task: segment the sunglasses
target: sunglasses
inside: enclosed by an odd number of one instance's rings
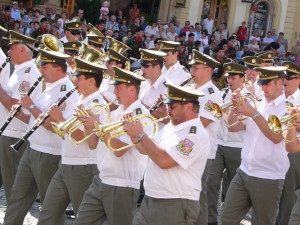
[[[300,77],[300,76],[293,77],[289,76],[284,76],[284,79],[288,80],[299,79]]]
[[[81,33],[82,32],[75,31],[71,31],[71,34],[74,35],[80,35]]]
[[[153,65],[149,64],[144,64],[146,65],[142,65],[142,67],[147,68],[148,68]]]

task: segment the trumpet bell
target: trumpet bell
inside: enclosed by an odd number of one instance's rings
[[[105,37],[102,33],[101,31],[100,31],[90,23],[88,23],[88,30],[89,30],[87,35],[99,35],[97,36]]]
[[[56,51],[62,53],[64,52],[64,48],[62,43],[56,36],[49,34],[45,34],[41,36],[43,37],[42,38],[41,40],[42,44],[46,47],[44,48],[45,50]]]
[[[109,44],[109,48],[112,49],[120,54],[123,54],[125,51],[130,50],[131,50],[131,48],[127,46],[127,45],[122,42],[116,40],[112,38],[108,38]]]
[[[268,118],[268,124],[270,128],[272,131],[273,132],[277,134],[281,132],[282,130],[282,125],[279,118],[275,115],[270,115]]]
[[[105,59],[105,55],[96,49],[86,44],[83,44],[83,47],[80,49],[81,59],[91,62],[98,62],[100,59],[101,61]]]
[[[205,106],[205,110],[209,111],[210,113],[211,111],[212,116],[215,118],[220,120],[223,116],[222,108],[217,104],[215,103],[206,103]]]

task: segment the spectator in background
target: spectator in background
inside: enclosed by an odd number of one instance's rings
[[[148,25],[145,21],[145,18],[146,17],[142,16],[140,18],[140,26],[142,26],[144,30],[145,32],[145,30]]]
[[[128,29],[127,34],[127,35],[122,38],[122,40],[124,43],[133,36],[131,35],[133,34],[131,29]]]
[[[263,50],[266,46],[271,45],[269,44],[273,42],[273,38],[271,37],[272,35],[270,31],[268,33],[267,31],[267,36],[263,38],[262,44],[262,48]]]
[[[271,36],[275,43],[277,40],[278,40],[279,36],[278,37],[277,32],[275,28],[273,28],[271,32],[272,36]]]
[[[35,24],[36,20],[35,22],[30,22],[30,26],[26,28],[25,35],[28,36],[32,36],[32,33],[35,29]],[[39,29],[39,26],[38,27]]]
[[[106,24],[105,20],[99,19],[96,23],[96,27],[104,36],[105,34],[105,24]]]
[[[195,26],[191,25],[190,24],[189,29],[190,30],[186,31],[186,37],[185,41],[187,41],[189,36],[189,34],[193,33],[194,34],[194,38],[195,38],[194,27]]]
[[[58,28],[63,30],[64,26],[65,23],[69,22],[69,19],[67,19],[67,13],[63,11],[61,14],[61,18],[60,18],[56,21],[62,24],[61,25],[60,28],[58,25]]]
[[[14,21],[14,26],[13,30],[16,32],[20,33],[20,29],[19,31],[20,27],[20,22],[18,21]]]
[[[167,32],[166,37],[169,41],[175,41],[175,37],[178,36],[176,32],[176,30],[175,26],[173,26],[171,27],[169,32]]]
[[[52,7],[51,10],[51,14],[49,23],[52,24],[56,23],[60,17],[60,15],[56,14],[56,8]]]
[[[240,25],[236,33],[237,35],[237,39],[240,43],[240,47],[242,50],[245,41],[246,39],[247,28],[246,27],[246,21],[244,21],[243,20],[242,25],[241,27]]]
[[[277,53],[279,53],[279,59],[281,59],[285,58],[285,55],[286,51],[284,45],[282,44],[282,40],[280,37],[277,41],[277,43],[278,43],[280,47],[277,49]]]
[[[29,13],[22,18],[26,21],[26,26],[29,27],[30,22],[34,22],[34,18],[33,13],[34,15],[34,10],[31,8],[30,8],[26,11]]]
[[[196,23],[195,26],[194,35],[195,33],[195,40],[194,41],[200,40],[200,39],[202,35],[202,25],[201,27],[200,23]]]
[[[49,7],[47,7],[45,13],[45,15],[49,21],[51,18],[51,8]]]
[[[185,42],[185,46],[187,49],[189,56],[192,52],[192,51],[195,47],[194,39],[195,35],[194,33],[190,33],[188,36],[188,40]]]
[[[184,42],[186,41],[186,34],[187,33],[183,32],[178,35],[179,41],[180,43],[181,41]]]
[[[257,44],[257,40],[258,39],[255,38],[251,39],[249,44],[248,45],[249,50],[250,48],[254,49],[252,50],[257,53],[259,50],[259,45]]]
[[[300,53],[300,40],[297,40],[296,45],[292,47],[292,54],[295,54]]]
[[[22,19],[23,17],[27,12],[27,11],[24,7],[24,5],[22,1],[19,1],[18,4],[18,8],[20,12]]]
[[[159,49],[160,48],[160,44],[159,41],[163,40],[161,38],[157,38],[156,40],[155,38],[154,44],[156,49]]]
[[[32,37],[36,39],[37,39],[37,37],[44,34],[49,33],[49,31],[47,29],[48,25],[49,25],[47,17],[45,17],[41,19],[40,27],[32,32]]]
[[[254,48],[249,49],[248,46],[249,45],[244,45],[243,47],[243,51],[242,58],[246,56],[254,56],[255,54],[254,50],[252,49]]]
[[[123,14],[122,10],[118,10],[117,13],[117,19],[116,20],[119,25],[119,27],[122,23],[123,18]]]
[[[292,62],[292,56],[293,56],[291,52],[286,52],[285,58],[285,62],[286,61]]]
[[[234,59],[236,56],[236,51],[234,45],[235,47],[235,41],[236,41],[234,36],[230,36],[228,39],[228,49],[226,50],[226,54],[225,52],[227,58],[229,58]]]
[[[26,20],[22,19],[20,25],[19,30],[21,34],[25,35],[27,26],[26,27],[26,23],[27,25]]]
[[[113,31],[113,36],[111,37],[119,41],[122,41],[122,38],[121,38],[118,30],[114,30],[116,31]]]
[[[146,37],[144,34],[142,37],[142,41],[145,49],[146,49],[150,48],[148,46],[148,42],[146,41]]]
[[[137,3],[133,4],[133,9],[132,7],[129,11],[129,19],[131,23],[135,23],[135,18],[140,17],[140,12],[138,8],[137,9],[137,4],[135,4]]]
[[[256,39],[256,43],[259,47],[260,49],[261,39],[259,36],[259,34],[258,30],[254,30],[254,31],[251,37],[250,38],[250,42],[252,39]]]
[[[100,15],[99,19],[105,21],[105,22],[109,21],[109,18],[107,13],[105,12],[104,12]]]
[[[159,20],[158,18],[156,22],[157,24],[157,29],[158,31],[161,26],[162,28],[161,22],[160,18]]]
[[[297,53],[294,58],[293,61],[293,62],[299,66],[300,66],[300,53]]]
[[[102,13],[106,13],[108,16],[109,12],[109,7],[108,9],[109,5],[108,1],[103,1],[102,3],[102,7],[100,9],[100,17]]]
[[[180,20],[177,19],[175,23],[176,34],[177,33],[179,35],[181,31],[182,27],[180,24]]]
[[[189,56],[189,54],[185,46],[184,42],[180,41],[180,45],[178,53],[178,60],[180,64],[184,66],[188,66]]]
[[[137,27],[135,31],[135,35],[127,40],[125,43],[126,44],[132,49],[128,51],[127,52],[129,57],[133,57],[139,60],[140,56],[139,48],[144,48],[144,43],[142,39],[144,32],[142,27]]]
[[[155,48],[155,46],[154,42],[158,37],[158,35],[157,34],[153,34],[152,36],[151,34],[150,41],[148,47],[150,49]]]
[[[122,38],[127,35],[127,34],[129,27],[127,24],[127,20],[124,16],[122,19],[122,22],[120,26],[119,25],[120,37]]]
[[[224,22],[222,23],[223,27],[223,32],[225,36],[226,41],[227,40],[229,36],[229,33],[227,27],[227,23]]]
[[[36,9],[34,12],[35,17],[35,21],[41,22],[40,21],[41,19],[45,17],[42,15],[41,14],[40,10]]]
[[[11,9],[11,18],[12,18],[16,21],[21,21],[22,17],[21,19],[21,14],[18,8],[18,4],[17,1],[14,1]]]
[[[116,21],[116,17],[115,15],[111,15],[110,20],[106,22],[106,24],[105,28],[108,30],[109,29],[113,31],[118,30],[119,30],[119,26],[117,22]]]
[[[281,32],[280,31],[278,40],[281,40],[281,44],[283,47],[286,53],[288,50],[288,40],[284,38],[284,34],[285,33]]]
[[[209,35],[213,34],[212,33],[213,28],[214,24],[214,21],[212,17],[212,14],[209,14],[207,18],[203,20],[203,29],[206,29],[207,30]]]
[[[163,39],[164,35],[165,37],[166,35],[165,36],[163,30],[163,26],[159,26],[161,27],[159,28],[157,34],[159,38]]]
[[[214,33],[215,39],[218,43],[219,42],[224,39],[228,40],[227,39],[226,37],[227,33],[223,31],[223,24],[221,24],[218,26],[218,30]]]
[[[242,57],[241,51],[240,50],[240,46],[239,45],[235,45],[234,47],[236,52],[236,58],[237,58],[241,59]]]
[[[200,40],[203,46],[203,48],[207,47],[208,45],[208,35],[207,37],[208,33],[206,29],[204,29],[203,31],[202,29],[201,38],[199,40],[199,42]]]
[[[183,33],[181,32],[186,32],[190,30],[190,21],[186,21],[185,24],[185,25],[181,30],[180,32]]]
[[[79,9],[77,14],[77,18],[82,22],[86,24],[86,21],[83,16],[84,16],[84,10],[80,9]]]
[[[50,30],[50,34],[54,35],[55,36],[60,39],[61,38],[62,38],[59,34],[57,25],[55,23],[51,25]]]
[[[209,43],[209,45],[203,49],[203,53],[212,57],[215,58],[215,54],[214,50],[217,46],[219,44],[215,41],[211,40],[210,39],[208,45]]]
[[[109,29],[107,29],[105,33],[105,36],[108,37],[112,37],[113,35],[113,31]]]
[[[157,26],[156,22],[153,22],[151,26],[148,25],[144,31],[145,31],[146,41],[149,42],[151,38],[150,37],[155,34],[157,33],[157,29],[156,25]]]
[[[137,17],[134,19],[134,23],[129,24],[129,26],[133,33],[134,33],[137,28],[140,27],[140,19],[141,18]]]

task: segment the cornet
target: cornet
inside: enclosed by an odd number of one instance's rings
[[[281,132],[282,132],[283,138],[286,143],[289,143],[294,141],[300,139],[300,136],[297,137],[293,139],[287,139],[287,131],[295,127],[291,122],[292,119],[298,116],[300,116],[300,112],[299,112],[292,115],[287,115],[279,118],[275,115],[270,115],[268,118],[268,123],[269,127],[272,131],[272,132],[277,134]],[[283,129],[282,128],[283,126],[287,126]]]
[[[209,103],[205,104],[205,110],[211,112],[212,116],[217,119],[219,120],[220,119],[224,116],[224,120],[228,128],[233,126],[237,124],[239,122],[244,120],[248,118],[248,117],[243,116],[239,116],[239,120],[231,124],[228,123],[227,119],[228,113],[225,111],[228,111],[229,108],[238,106],[240,104],[230,101],[232,100],[229,101],[224,103],[220,105],[219,105],[216,103]],[[246,93],[246,94],[238,98],[239,101],[245,102],[249,102],[253,101],[254,103],[255,108],[257,108],[256,102],[258,97],[255,96],[250,93]]]
[[[90,134],[86,136],[81,140],[77,141],[74,141],[72,137],[71,138],[73,132],[74,132],[82,126],[83,126],[83,122],[79,121],[78,123],[78,119],[77,116],[72,116],[72,117],[65,121],[61,123],[57,123],[51,122],[53,128],[56,134],[58,134],[64,141],[64,137],[65,133],[68,133],[68,136],[71,143],[76,146],[80,144],[86,140],[94,134],[96,132],[93,132]],[[98,103],[93,103],[86,108],[81,110],[78,115],[82,115],[87,116],[89,115],[87,111],[92,109],[96,107],[100,107],[100,109],[93,112],[94,116],[99,114],[104,110],[105,110],[108,116],[107,120],[104,124],[108,123],[112,119],[109,108],[109,105],[113,103],[115,100],[114,100],[106,105]]]
[[[117,130],[122,127],[123,127],[124,123],[124,121],[119,121],[117,122],[112,123],[105,125],[99,125],[96,121],[95,124],[95,128],[100,140],[102,141],[104,140],[104,136],[108,134],[112,134],[111,135],[108,140],[107,144],[109,149],[114,152],[119,151],[135,146],[137,143],[128,144],[128,145],[115,149],[111,146],[111,139],[119,137],[127,133],[123,129]],[[154,138],[157,134],[159,129],[158,126],[158,122],[160,122],[167,118],[168,118],[168,116],[158,119],[149,114],[140,114],[129,118],[129,121],[134,122],[135,122],[139,120],[147,118],[153,121],[151,122],[144,122],[142,123],[143,127],[151,125],[154,125],[154,131],[152,135],[153,136],[149,136],[150,139]]]

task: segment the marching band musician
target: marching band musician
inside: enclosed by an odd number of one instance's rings
[[[49,225],[58,224],[63,225],[65,217],[64,213],[67,205],[71,200],[75,215],[76,215],[84,193],[89,187],[92,182],[94,175],[99,174],[96,163],[96,151],[90,151],[87,143],[84,142],[75,147],[69,140],[64,140],[61,147],[62,155],[61,162],[58,169],[49,185],[39,218],[38,224]],[[76,66],[76,70],[74,74],[75,78],[73,82],[76,87],[79,94],[79,99],[78,104],[87,107],[93,103],[99,103],[106,107],[106,103],[99,91],[99,87],[101,83],[103,71],[107,68],[103,65],[94,63],[75,58]],[[50,110],[50,119],[62,123],[66,121],[57,105],[53,105]],[[81,130],[77,130],[71,134],[75,140],[82,140],[86,134]],[[105,122],[108,118],[107,112],[103,110],[100,115],[100,121]]]
[[[63,43],[64,43],[72,41],[78,41],[80,40],[81,30],[81,26],[83,23],[79,21],[71,21],[69,22],[64,24],[64,30],[65,36],[59,40]]]
[[[71,74],[74,69],[75,69],[76,65],[75,61],[75,57],[77,57],[79,52],[79,48],[83,45],[78,41],[71,41],[63,44],[64,48],[64,53],[70,56],[70,57],[66,59],[67,65],[67,74],[70,79],[72,79],[72,75]]]
[[[141,57],[139,61],[142,67],[143,75],[146,80],[142,82],[140,91],[139,98],[146,107],[149,108],[154,105],[157,99],[161,95],[165,95],[167,92],[166,86],[163,84],[166,82],[166,78],[161,74],[161,70],[163,66],[163,57],[166,56],[166,53],[160,51],[152,50],[140,49]],[[162,113],[155,109],[151,114],[157,118],[163,117]]]
[[[179,85],[185,81],[190,78],[191,75],[187,69],[179,63],[178,59],[178,55],[180,46],[180,42],[166,41],[159,41],[160,46],[159,51],[165,52],[167,55],[163,57],[164,63],[164,65],[162,69],[162,75],[168,80],[175,84]]]
[[[144,183],[146,194],[139,211],[133,222],[134,225],[145,225],[154,224],[158,225],[173,224],[195,224],[200,211],[200,205],[199,200],[201,189],[201,179],[210,150],[210,146],[208,135],[199,119],[199,98],[204,95],[202,92],[179,86],[167,82],[168,92],[168,96],[165,103],[168,105],[168,112],[171,121],[160,131],[155,140],[151,140],[147,134],[146,135],[140,122],[134,123],[125,120],[124,129],[131,138],[132,141],[138,143],[137,148],[142,154],[146,154],[150,157],[145,174]],[[165,107],[164,103],[161,107]]]
[[[88,34],[86,37],[87,40],[87,44],[102,53],[105,54],[104,47],[106,39],[106,37],[103,37],[98,35],[92,34]]]
[[[1,103],[0,109],[1,115],[1,124],[4,123],[13,105],[17,104],[21,98],[21,94],[26,93],[37,79],[40,74],[32,58],[33,45],[36,41],[36,40],[24,35],[22,35],[13,31],[10,31],[10,39],[8,55],[10,56],[11,62],[15,65],[15,69],[10,77],[9,70],[9,62],[8,64],[1,73],[0,98]],[[21,156],[26,148],[25,144],[18,153],[12,150],[10,146],[11,145],[18,141],[27,130],[28,125],[20,120],[14,118],[5,130],[0,138],[0,165],[5,193],[7,202],[10,200],[11,192]],[[42,85],[38,85],[32,95],[32,99],[36,99],[42,92]]]
[[[218,147],[215,158],[213,162],[210,170],[208,174],[207,183],[207,190],[208,212],[208,225],[217,225],[217,219],[218,213],[217,209],[219,193],[220,188],[224,169],[226,169],[228,178],[228,183],[230,183],[234,176],[238,167],[240,166],[241,160],[241,149],[245,131],[235,132],[236,133],[229,132],[226,124],[223,115],[223,119],[221,119],[219,128],[217,132],[217,137]],[[230,101],[232,94],[235,90],[240,89],[241,91],[241,95],[244,95],[250,92],[244,87],[245,73],[248,67],[234,63],[224,63],[225,75],[229,86],[228,89],[222,90],[222,97],[223,103]]]
[[[196,224],[200,224],[207,225],[208,215],[206,189],[207,176],[213,161],[215,159],[217,148],[217,131],[219,127],[220,121],[213,117],[210,112],[204,110],[205,104],[215,102],[213,103],[221,104],[222,100],[221,92],[218,89],[212,82],[211,80],[214,68],[218,67],[220,63],[211,57],[204,54],[196,50],[192,50],[192,59],[189,63],[191,66],[191,72],[193,79],[193,83],[190,88],[195,89],[204,92],[205,96],[199,99],[201,109],[199,114],[201,122],[209,135],[210,145],[210,151],[206,165],[201,182],[202,188],[200,199],[200,206],[201,208],[198,220]]]
[[[290,162],[290,167],[286,175],[279,205],[278,221],[278,225],[288,224],[289,220],[296,198],[295,194],[294,194],[297,189],[300,189],[300,166],[298,162],[300,161],[300,153],[295,153],[291,154],[287,154]],[[300,93],[299,89],[300,81],[300,67],[292,62],[283,62],[282,65],[287,67],[286,75],[284,77],[284,92],[288,102],[292,104],[292,105],[296,105],[300,104]]]
[[[300,189],[296,190],[297,201],[296,201],[292,211],[291,214],[288,225],[298,225],[300,221]],[[287,133],[287,139],[291,140],[297,138],[295,137],[299,137],[300,127],[300,117],[299,115],[293,119],[292,122],[292,123],[294,127],[288,130]],[[286,150],[290,153],[296,154],[300,152],[300,140],[298,139],[296,140],[285,144],[286,148]],[[300,105],[297,106],[297,110],[293,110],[292,109],[291,114],[299,113],[299,107]]]
[[[39,192],[41,201],[43,203],[48,186],[53,176],[57,170],[61,156],[60,139],[54,132],[49,120],[47,120],[30,136],[29,141],[30,145],[26,150],[21,158],[15,179],[10,200],[7,209],[4,220],[4,225],[21,225],[26,215]],[[41,66],[40,71],[46,83],[46,89],[34,102],[28,95],[22,94],[20,102],[25,109],[29,110],[30,115],[20,112],[18,117],[29,124],[29,128],[33,125],[41,113],[45,112],[55,103],[74,87],[70,79],[66,75],[66,60],[69,56],[64,54],[52,51],[48,51],[40,49],[40,60],[39,65]],[[78,95],[74,93],[71,97],[67,99],[61,107],[64,117],[70,117],[78,99]]]
[[[76,218],[74,225],[101,224],[107,219],[110,225],[131,225],[136,208],[136,205],[139,194],[140,182],[143,178],[148,158],[147,156],[141,154],[137,151],[135,146],[127,148],[127,145],[132,143],[128,135],[123,135],[118,138],[112,138],[110,144],[112,148],[117,148],[124,147],[124,150],[112,152],[105,145],[109,146],[110,133],[104,136],[104,142],[97,145],[99,138],[89,138],[87,141],[91,149],[97,148],[98,153],[97,164],[100,174],[99,176],[95,176],[93,182],[89,188],[85,193]],[[149,114],[148,110],[144,107],[138,97],[141,82],[144,81],[144,78],[130,71],[125,70],[115,66],[113,66],[114,76],[111,82],[115,88],[114,92],[120,105],[112,114],[113,121],[120,121],[127,113],[133,113],[135,116],[143,114]],[[85,117],[80,117],[85,124],[85,129],[94,129],[94,117]],[[152,126],[147,126],[145,129],[148,134],[152,133]],[[140,119],[144,122],[149,122],[149,119]]]
[[[114,86],[110,84],[113,79],[114,74],[114,70],[113,67],[115,66],[122,69],[130,69],[125,66],[129,63],[129,59],[112,49],[108,49],[107,52],[108,52],[106,56],[107,56],[106,65],[107,69],[105,73],[106,77],[104,77],[99,89],[104,98],[107,102],[110,102],[116,99],[116,95],[114,93]],[[111,111],[115,110],[118,106],[118,104],[116,103],[110,106]]]
[[[254,215],[254,220],[259,224],[275,224],[280,197],[284,182],[285,175],[289,167],[289,161],[284,146],[283,138],[281,133],[276,134],[271,131],[265,118],[272,114],[279,116],[283,116],[286,112],[286,99],[282,91],[283,81],[283,76],[287,67],[259,67],[254,69],[259,73],[258,82],[262,87],[265,97],[259,104],[257,110],[248,103],[238,99],[240,96],[238,92],[233,95],[231,100],[236,103],[236,107],[229,113],[228,120],[229,124],[238,121],[238,116],[244,115],[249,118],[229,128],[229,131],[234,132],[245,130],[245,136],[241,154],[242,160],[239,168],[229,187],[223,207],[221,220],[223,225],[232,225],[239,224],[252,205]]]

